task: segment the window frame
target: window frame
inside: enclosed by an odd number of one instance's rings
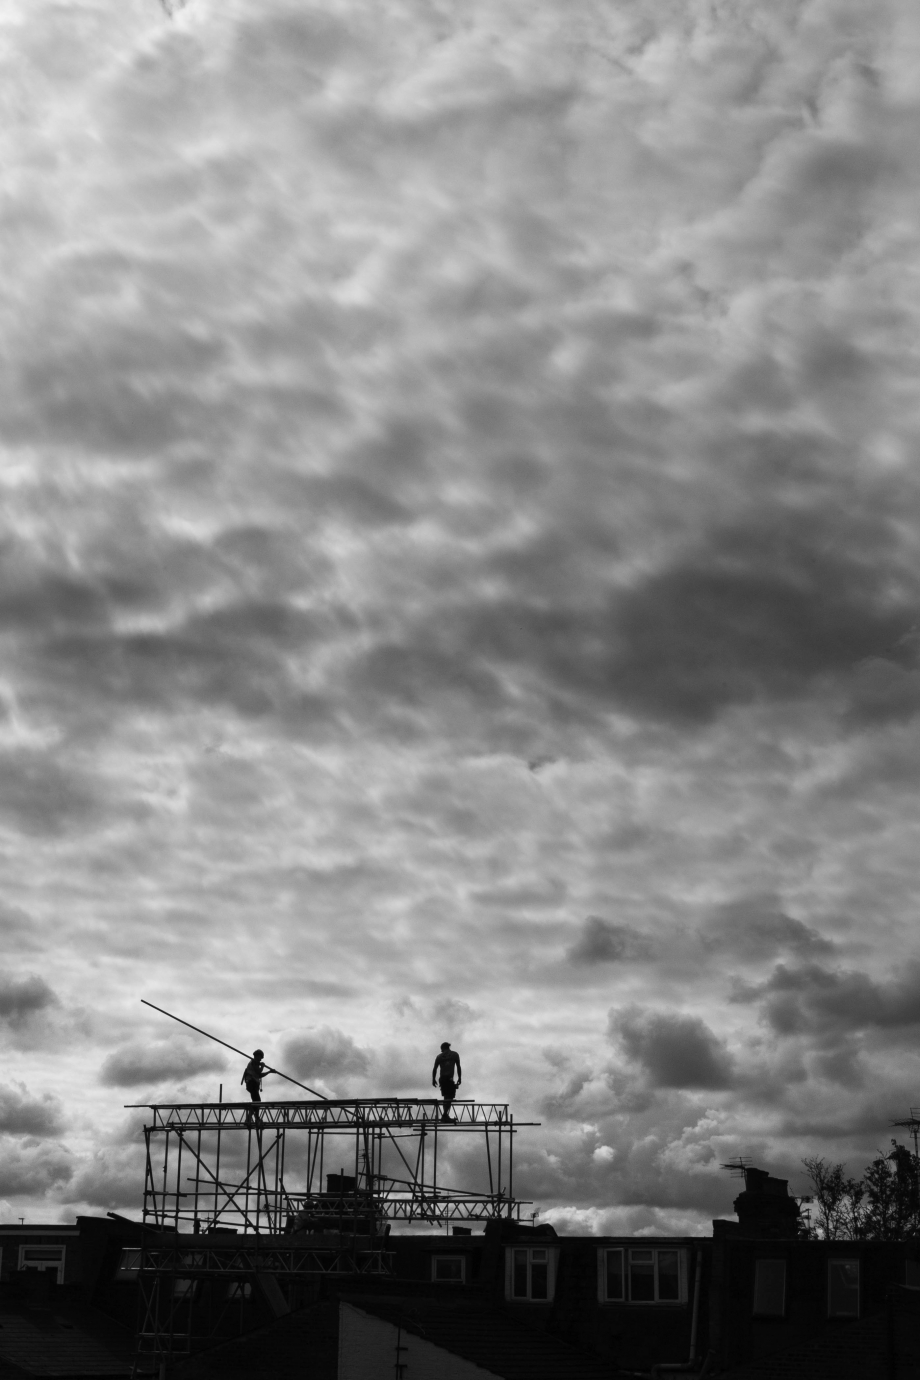
[[[857,1318],[861,1317],[861,1262],[859,1256],[830,1255],[827,1260],[827,1315],[829,1319],[840,1319]],[[832,1272],[835,1266],[855,1266],[856,1274],[856,1306],[855,1311],[832,1310]]]
[[[29,1269],[44,1272],[54,1271],[56,1275],[56,1283],[63,1284],[66,1258],[66,1246],[53,1244],[30,1244],[24,1243],[19,1246],[19,1270],[23,1271]],[[27,1263],[29,1252],[49,1252],[41,1263]],[[57,1253],[56,1258],[51,1256],[51,1252]]]
[[[122,1246],[115,1274],[115,1280],[132,1281],[138,1278],[140,1271],[143,1248],[139,1246]],[[136,1258],[137,1263],[129,1265],[125,1263],[128,1257]]]
[[[467,1259],[465,1255],[457,1253],[453,1254],[442,1252],[431,1256],[431,1281],[440,1284],[466,1284],[467,1266]],[[443,1261],[452,1263],[460,1262],[460,1279],[442,1279],[437,1277],[437,1264]]]
[[[752,1308],[752,1317],[757,1318],[767,1319],[774,1318],[784,1318],[786,1314],[788,1273],[788,1262],[786,1257],[775,1256],[765,1257],[756,1258],[754,1262],[754,1270]],[[780,1311],[768,1311],[757,1306],[758,1288],[758,1276],[762,1266],[782,1266],[782,1305]]]
[[[182,1274],[183,1269],[199,1269],[204,1266],[206,1258],[205,1252],[198,1250],[182,1251],[179,1257],[173,1282],[172,1297],[177,1300],[194,1299],[198,1293],[199,1276]]]
[[[627,1303],[626,1267],[625,1246],[616,1247],[599,1247],[598,1252],[598,1299],[600,1303]],[[619,1297],[614,1297],[607,1292],[608,1275],[608,1256],[615,1254],[620,1257],[620,1271],[621,1291]]]
[[[506,1247],[505,1268],[505,1297],[508,1302],[527,1304],[548,1304],[554,1301],[557,1275],[558,1250],[550,1245],[543,1246],[529,1245],[510,1245]],[[527,1283],[527,1295],[514,1293],[515,1259],[515,1252],[526,1253]],[[533,1264],[546,1265],[547,1275],[547,1286],[546,1297],[533,1297]]]
[[[621,1304],[640,1307],[682,1307],[688,1304],[688,1252],[686,1247],[676,1245],[635,1247],[624,1245],[598,1247],[598,1301],[602,1304]],[[634,1255],[651,1255],[654,1297],[650,1299],[632,1298],[630,1266]],[[678,1295],[677,1299],[660,1297],[659,1258],[660,1254],[676,1254],[678,1269]],[[621,1269],[622,1293],[618,1298],[607,1293],[608,1272],[608,1255],[619,1254]],[[637,1264],[645,1264],[650,1262],[637,1260]]]

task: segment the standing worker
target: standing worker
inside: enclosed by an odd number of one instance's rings
[[[241,1083],[245,1085],[253,1103],[261,1103],[261,1083],[264,1076],[272,1071],[263,1064],[264,1050],[256,1049],[253,1053],[253,1057],[247,1065],[241,1078]]]
[[[457,1121],[451,1114],[451,1105],[462,1080],[461,1067],[459,1055],[451,1049],[450,1042],[442,1042],[441,1051],[435,1060],[432,1072],[432,1086],[439,1086],[444,1103],[441,1121]]]

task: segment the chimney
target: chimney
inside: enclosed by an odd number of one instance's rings
[[[746,1165],[744,1171],[745,1188],[734,1201],[733,1208],[739,1219],[738,1236],[760,1239],[796,1239],[799,1229],[799,1206],[795,1199],[788,1195],[788,1181],[772,1177],[768,1172]]]

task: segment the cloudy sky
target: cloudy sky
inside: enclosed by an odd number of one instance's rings
[[[719,1163],[740,1152],[803,1185],[800,1156],[822,1152],[858,1171],[920,1095],[920,936],[917,931],[920,618],[918,251],[920,10],[902,0],[322,0],[107,0],[2,0],[0,7],[0,445],[0,851],[2,855],[0,1217],[67,1221],[74,1211],[138,1211],[142,1182],[135,1102],[211,1098],[238,1085],[240,1062],[139,1005],[146,997],[338,1096],[423,1092],[441,1039],[461,1049],[468,1095],[505,1100],[542,1127],[520,1138],[516,1187],[557,1225],[586,1230],[702,1230],[737,1191]]]

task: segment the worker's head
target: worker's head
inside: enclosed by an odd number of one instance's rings
[[[264,1057],[264,1051],[261,1049],[257,1049],[253,1051],[253,1057],[260,1059]]]
[[[449,1042],[442,1042],[441,1047],[442,1052],[450,1050],[451,1047]]]

